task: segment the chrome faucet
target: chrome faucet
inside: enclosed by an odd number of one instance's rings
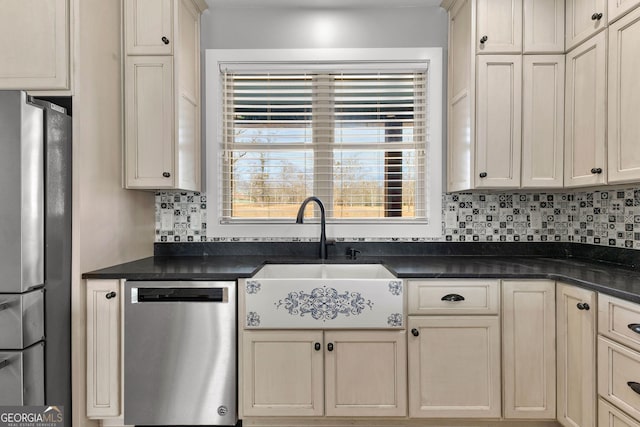
[[[296,224],[303,224],[304,214],[305,209],[307,204],[312,201],[318,204],[321,214],[321,223],[320,246],[320,259],[327,259],[326,227],[325,209],[323,204],[321,200],[314,196],[312,196],[305,199],[302,203],[298,211],[296,220]]]

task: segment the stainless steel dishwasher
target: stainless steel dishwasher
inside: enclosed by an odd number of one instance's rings
[[[236,398],[236,282],[186,281],[129,281],[126,288],[124,322],[124,420],[126,425],[235,425],[237,420]]]

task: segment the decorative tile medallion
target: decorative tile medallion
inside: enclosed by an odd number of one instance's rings
[[[374,305],[371,300],[365,298],[358,292],[353,292],[347,291],[340,293],[334,288],[330,288],[323,286],[312,290],[308,292],[301,291],[291,292],[283,299],[275,303],[277,309],[284,308],[290,315],[303,317],[310,314],[314,319],[326,321],[332,319],[336,319],[339,315],[348,316],[354,315],[355,316],[359,315],[368,307],[370,311]]]

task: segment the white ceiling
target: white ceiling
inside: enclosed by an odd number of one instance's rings
[[[206,0],[210,8],[221,7],[248,8],[267,8],[271,7],[278,8],[383,8],[394,8],[436,6],[440,6],[441,0]]]

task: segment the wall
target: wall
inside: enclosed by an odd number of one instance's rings
[[[87,0],[74,0],[73,30],[75,41],[74,63],[73,130],[73,174],[72,205],[73,215],[72,236],[72,331],[73,377],[72,382],[73,406],[72,423],[77,427],[94,424],[86,419],[85,362],[85,288],[81,273],[151,255],[153,251],[153,193],[124,190],[121,185],[122,109],[121,37],[121,18],[120,1]]]

